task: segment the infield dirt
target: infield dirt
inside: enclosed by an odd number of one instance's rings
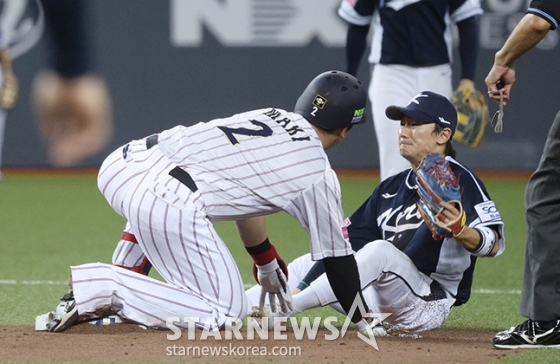
[[[287,340],[261,340],[257,338],[253,341],[237,340],[215,340],[211,338],[204,340],[190,340],[184,335],[177,341],[167,341],[167,335],[172,331],[145,330],[136,325],[124,324],[101,326],[83,324],[72,327],[63,333],[36,332],[32,327],[0,327],[0,360],[5,361],[45,362],[54,361],[109,362],[181,361],[185,362],[288,363],[349,363],[353,364],[375,362],[387,364],[406,363],[489,363],[510,353],[494,349],[490,341],[495,332],[443,329],[422,333],[421,338],[397,337],[376,337],[379,352],[357,337],[354,332],[349,330],[344,337],[331,341],[324,340],[320,332],[316,340],[297,340],[291,331],[287,330]],[[257,355],[202,355],[200,350],[204,347],[229,347],[239,354],[254,346],[269,352],[275,347],[282,348],[275,350],[287,352],[290,347],[294,355],[271,356]],[[175,350],[177,355],[168,355],[174,351],[167,348],[174,346],[182,348],[199,347],[199,352],[194,355],[179,355],[182,350]]]

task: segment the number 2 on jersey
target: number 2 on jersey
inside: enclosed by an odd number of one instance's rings
[[[254,120],[249,120],[252,124],[261,128],[257,130],[240,127],[242,128],[233,128],[222,126],[217,127],[224,132],[233,145],[240,143],[234,135],[235,134],[252,136],[256,136],[267,137],[272,135],[273,133],[272,129],[267,125],[265,123]]]

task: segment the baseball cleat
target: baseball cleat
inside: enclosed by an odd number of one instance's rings
[[[47,330],[51,332],[60,332],[65,330],[77,322],[79,317],[79,316],[72,290],[61,298],[61,302],[53,311],[48,314],[48,321],[46,325]]]
[[[547,329],[543,328],[540,323],[529,319],[518,325],[510,328],[511,329],[497,333],[492,340],[494,346],[498,349],[538,348],[560,348],[560,320],[557,320],[554,327]]]
[[[386,322],[382,321],[382,322],[373,327],[374,334],[377,336],[394,336],[410,338],[417,339],[422,337],[421,335],[415,332],[405,329],[399,327],[395,325],[390,324]]]

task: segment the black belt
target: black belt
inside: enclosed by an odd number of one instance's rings
[[[190,175],[187,171],[177,166],[169,171],[169,175],[176,179],[187,187],[193,192],[195,192],[199,189]],[[146,149],[150,149],[158,144],[158,134],[154,134],[146,137]]]

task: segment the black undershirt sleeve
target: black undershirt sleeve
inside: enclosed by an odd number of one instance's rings
[[[315,262],[315,263],[311,268],[306,275],[300,282],[297,287],[298,289],[302,291],[305,289],[322,274],[325,273],[325,269],[323,261],[321,261],[323,260]]]
[[[345,52],[346,52],[346,72],[355,76],[356,76],[361,60],[366,48],[366,43],[367,37],[369,30],[370,26],[360,26],[349,24],[348,28]]]
[[[477,17],[474,16],[457,23],[457,27],[459,34],[460,43],[459,48],[459,52],[461,63],[461,78],[465,78],[474,81],[475,77],[476,64],[478,55],[479,41],[478,21]]]

